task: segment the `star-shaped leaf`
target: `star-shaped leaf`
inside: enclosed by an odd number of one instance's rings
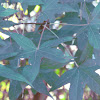
[[[41,58],[45,57],[46,58],[53,60],[57,62],[62,62],[60,63],[68,62],[71,58],[72,57],[68,57],[64,56],[63,52],[62,51],[52,47],[56,47],[61,43],[67,41],[71,41],[72,39],[72,37],[66,37],[54,40],[52,40],[45,42],[40,46],[39,50],[37,50],[36,46],[34,44],[31,40],[24,36],[20,34],[14,33],[10,33],[10,36],[16,41],[19,46],[21,46],[22,50],[20,48],[19,50],[19,54],[16,56],[19,58],[23,57],[25,58],[29,58],[29,62],[31,66],[25,66],[24,70],[23,68],[23,72],[22,74],[32,83],[35,79],[39,72],[40,66],[40,64]]]
[[[82,100],[84,88],[86,84],[94,91],[99,94],[100,94],[100,88],[97,87],[100,87],[100,77],[99,75],[95,73],[95,69],[96,70],[100,68],[99,66],[95,66],[91,67],[80,66],[79,68],[75,68],[66,72],[54,83],[52,88],[51,90],[57,89],[58,88],[68,83],[72,84],[70,86],[69,95],[69,99],[72,100]],[[94,86],[95,84],[95,88]]]
[[[90,41],[88,42],[94,47],[92,48],[99,49],[100,49],[100,45],[99,44],[100,40],[99,27],[100,25],[99,24],[100,18],[99,20],[100,14],[100,9],[99,11],[100,6],[100,2],[97,7],[95,7],[92,13],[90,18],[91,18],[89,22],[87,22],[87,25],[83,27],[83,28],[79,30],[79,34],[76,36],[80,36],[78,35],[82,36],[83,34],[83,36],[82,40],[86,41]],[[83,43],[85,43],[84,41]]]
[[[18,45],[22,47],[24,50],[22,51],[23,53],[20,55],[21,57],[25,56],[25,55],[28,56],[26,55],[30,56],[28,55],[32,56],[30,55],[35,55],[35,56],[39,53],[41,57],[46,57],[50,59],[56,60],[57,61],[58,58],[59,60],[58,61],[62,59],[63,61],[65,58],[62,52],[63,51],[61,51],[57,49],[52,47],[58,47],[56,46],[63,42],[67,41],[71,41],[72,39],[72,37],[66,37],[55,40],[51,40],[46,42],[41,45],[39,50],[37,50],[36,46],[34,44],[31,40],[26,37],[16,33],[12,33],[10,34],[12,38],[16,41]],[[57,59],[55,59],[56,57]],[[23,56],[22,56],[21,55],[23,55]]]
[[[11,80],[10,84],[9,95],[10,99],[13,100],[17,99],[21,93],[23,89],[27,86],[27,84],[17,81]],[[34,90],[40,93],[42,93],[46,95],[50,96],[49,91],[48,93],[47,88],[43,81],[43,76],[42,78],[40,73],[36,78],[32,84],[34,88],[32,89],[36,89]],[[28,74],[29,74],[29,73],[28,72]]]

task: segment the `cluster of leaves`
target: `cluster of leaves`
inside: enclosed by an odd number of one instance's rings
[[[52,91],[68,83],[72,84],[70,85],[69,96],[70,100],[82,100],[84,89],[86,84],[95,92],[100,95],[100,79],[99,75],[95,73],[95,70],[100,69],[99,57],[100,55],[100,28],[100,22],[100,4],[98,4],[95,8],[93,5],[91,0],[37,0],[9,0],[9,3],[15,3],[19,2],[21,3],[24,10],[30,5],[40,5],[41,7],[41,11],[37,19],[37,23],[43,23],[45,20],[45,25],[43,25],[43,28],[41,34],[38,34],[38,30],[36,33],[32,32],[28,33],[24,35],[8,31],[3,30],[3,27],[9,27],[17,24],[14,23],[3,19],[6,17],[18,12],[17,10],[13,9],[6,9],[1,6],[0,7],[0,31],[12,37],[5,40],[0,39],[0,60],[8,60],[10,64],[4,65],[0,65],[0,81],[7,79],[11,80],[10,81],[10,87],[9,94],[10,100],[16,100],[24,88],[28,85],[32,86],[33,91],[43,93],[49,96],[51,96],[50,95],[45,84],[44,83],[44,79],[46,83],[47,83],[52,87],[50,91]],[[55,74],[55,69],[61,68],[73,60],[74,63],[75,61],[75,65],[73,69],[68,70],[60,77]],[[67,45],[71,45],[73,40],[73,36],[76,32],[76,36],[74,39],[74,45],[77,45],[78,49],[77,53],[73,56],[74,55],[70,55],[70,53],[66,51]],[[59,30],[55,30],[51,29],[50,25],[57,19],[55,18],[59,18],[59,20],[65,25]],[[29,64],[25,66],[19,67],[19,62],[21,58],[27,58],[29,63]],[[4,3],[6,1],[4,0],[0,0],[0,3]],[[66,47],[63,47],[62,43],[66,44]],[[58,46],[61,49],[57,49]],[[65,14],[62,13],[65,12]],[[49,27],[47,25],[48,23]]]

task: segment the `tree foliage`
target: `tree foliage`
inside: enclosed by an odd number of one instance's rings
[[[9,79],[10,81],[10,87],[9,94],[10,100],[14,100],[17,99],[25,86],[29,85],[37,92],[39,92],[47,95],[50,96],[49,92],[59,88],[60,87],[68,83],[70,83],[69,98],[71,100],[82,100],[85,86],[88,85],[90,89],[94,91],[95,93],[100,94],[100,77],[95,71],[100,68],[99,58],[100,54],[100,2],[96,7],[92,5],[92,0],[27,0],[8,0],[10,5],[11,4],[15,4],[19,2],[20,2],[22,6],[24,11],[35,5],[40,5],[41,9],[38,16],[37,17],[37,22],[32,24],[36,24],[36,31],[34,32],[25,32],[25,34],[18,34],[18,32],[16,32],[9,30],[5,30],[4,27],[17,26],[15,25],[25,24],[23,23],[17,23],[17,24],[6,19],[8,18],[14,14],[16,14],[21,11],[15,9],[7,8],[7,9],[0,5],[0,32],[2,32],[10,36],[11,37],[5,40],[1,39],[0,40],[0,59],[1,61],[5,60],[9,61],[9,64],[1,65],[0,66],[0,81],[4,80],[5,79]],[[68,64],[70,62],[74,62],[74,67],[71,69],[67,69],[65,73],[60,77],[55,73],[55,69],[62,68]],[[51,25],[52,26],[57,24],[53,23],[57,20],[61,21],[60,22],[61,28],[56,30],[57,29],[52,29]],[[24,66],[20,66],[18,65],[21,59],[21,58],[28,59],[28,64]],[[70,46],[71,45],[76,45],[78,49],[76,53],[74,54],[68,46]],[[44,83],[44,81],[51,86],[51,87],[50,91],[47,90],[47,86]],[[2,3],[6,2],[5,0],[1,0],[0,3]],[[29,24],[31,23],[26,23]]]

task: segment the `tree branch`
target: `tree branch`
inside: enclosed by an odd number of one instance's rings
[[[61,25],[74,26],[85,26],[89,25],[89,23],[85,24],[73,24],[63,23],[59,23]],[[26,24],[33,24],[40,25],[44,25],[44,23],[18,23],[14,25]],[[55,24],[59,24],[57,23],[51,23],[47,22],[47,24],[51,25]]]

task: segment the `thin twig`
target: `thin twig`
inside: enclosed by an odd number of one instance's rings
[[[51,30],[47,27],[46,27],[49,31],[55,35],[55,37],[59,39],[59,37]]]

